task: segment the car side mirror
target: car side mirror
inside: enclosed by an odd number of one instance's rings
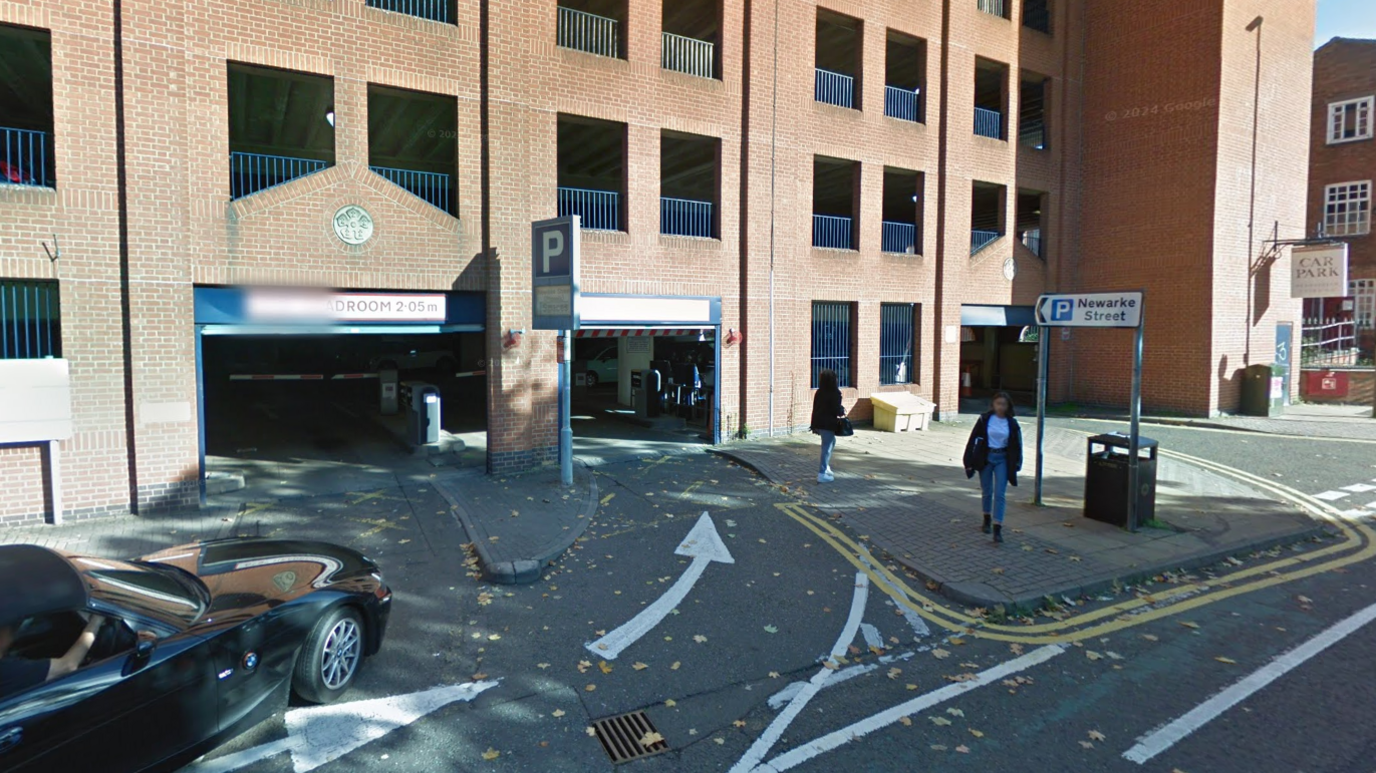
[[[142,661],[148,659],[152,654],[156,646],[156,636],[143,631],[139,632],[134,654],[135,659]]]

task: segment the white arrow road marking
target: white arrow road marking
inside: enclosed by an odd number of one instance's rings
[[[710,516],[704,511],[697,522],[674,553],[694,558],[689,567],[667,592],[626,623],[597,640],[584,646],[591,652],[604,659],[613,660],[625,649],[655,628],[688,594],[711,562],[734,564],[734,559],[722,541]]]
[[[291,752],[295,773],[307,773],[397,729],[405,726],[451,703],[471,701],[484,691],[498,684],[495,680],[442,687],[398,696],[291,710],[285,714],[288,737],[189,767],[186,773],[229,773],[282,752]]]
[[[1046,661],[1066,651],[1065,645],[1045,646],[980,673],[972,680],[952,684],[938,690],[922,695],[802,745],[752,769],[751,773],[780,773],[877,730],[897,722],[901,719]]]
[[[1140,739],[1138,743],[1122,755],[1125,759],[1143,764],[1180,741],[1196,730],[1285,674],[1362,627],[1376,618],[1376,605],[1372,605],[1339,622],[1300,645],[1278,656],[1265,666],[1206,701],[1174,721]]]
[[[745,773],[753,770],[779,739],[788,726],[801,712],[806,705],[828,682],[835,672],[824,665],[755,741],[742,757],[731,769],[730,773]],[[843,656],[856,635],[864,610],[868,595],[868,577],[862,572],[857,572],[851,609],[842,632],[831,650],[830,657],[832,661]]]

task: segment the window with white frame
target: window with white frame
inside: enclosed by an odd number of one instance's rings
[[[1328,133],[1328,144],[1332,144],[1373,138],[1372,113],[1376,95],[1362,98],[1329,104]]]
[[[1331,236],[1358,235],[1368,234],[1370,230],[1371,201],[1370,197],[1371,181],[1363,181],[1328,185],[1325,189],[1325,201],[1324,220],[1325,234]]]
[[[1376,328],[1376,279],[1357,279],[1350,281],[1350,294],[1355,299],[1354,310],[1354,321],[1358,329],[1369,329]]]

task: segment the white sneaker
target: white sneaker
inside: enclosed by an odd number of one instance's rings
[[[828,483],[834,481],[834,475],[829,473],[819,473],[818,477],[817,479],[819,483]]]

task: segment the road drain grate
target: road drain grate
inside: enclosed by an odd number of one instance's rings
[[[593,724],[597,737],[614,764],[619,764],[665,752],[670,748],[657,731],[646,714],[642,710],[626,714],[597,720]]]

